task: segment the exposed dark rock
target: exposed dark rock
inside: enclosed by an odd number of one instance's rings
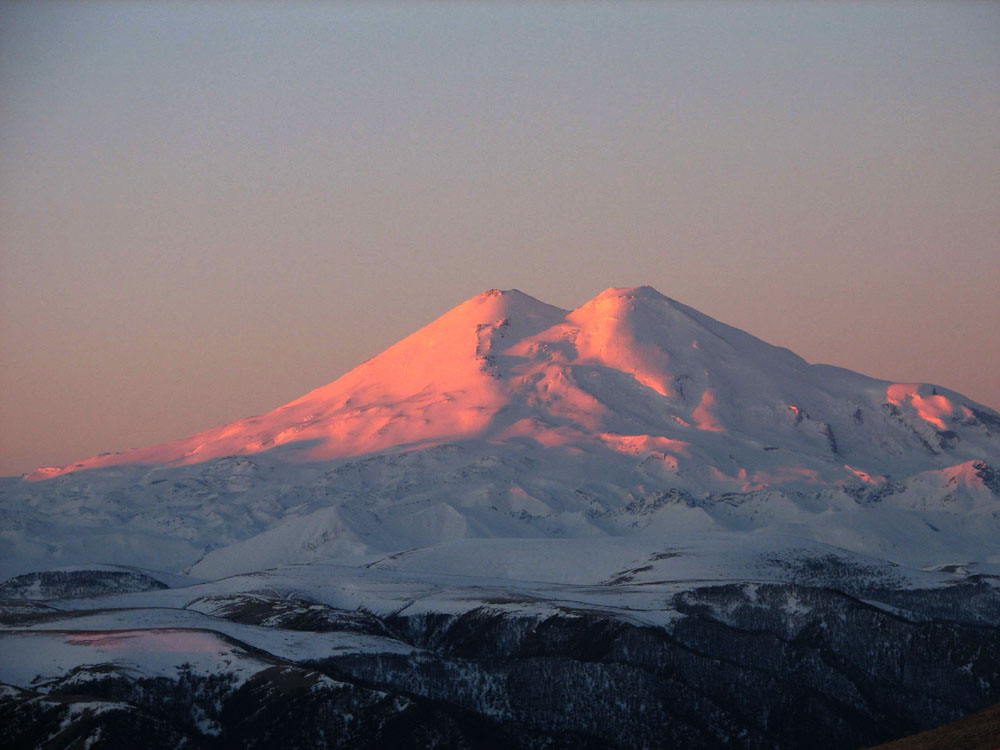
[[[243,683],[227,673],[204,676],[183,668],[176,679],[138,678],[115,665],[88,665],[43,685],[46,692],[0,688],[0,719],[5,725],[2,747],[380,748],[387,747],[493,748],[812,748],[837,750],[873,744],[945,723],[1000,699],[1000,594],[986,579],[973,576],[954,586],[928,590],[902,589],[891,567],[805,553],[784,558],[795,583],[734,583],[683,591],[663,601],[663,610],[675,613],[662,628],[611,612],[561,607],[544,616],[517,609],[515,600],[493,603],[459,614],[429,613],[378,618],[369,613],[348,613],[281,595],[204,598],[194,603],[233,619],[275,627],[361,628],[363,632],[390,633],[424,650],[411,654],[349,651],[298,666],[262,653],[255,657],[271,664]]]
[[[845,485],[843,489],[860,504],[867,505],[876,504],[891,495],[904,491],[906,486],[888,478],[885,482],[877,484],[866,483]]]
[[[838,446],[832,427],[827,423],[819,423],[818,427],[820,434],[824,436],[831,453],[835,454],[839,454]]]
[[[950,449],[955,447],[960,442],[960,438],[958,434],[951,430],[938,430],[937,435],[939,444],[942,449]]]
[[[393,637],[380,619],[366,612],[342,610],[296,596],[282,597],[260,593],[250,594],[241,593],[232,595],[217,595],[198,598],[188,604],[187,608],[236,622],[289,630],[319,632],[354,632]]]
[[[980,423],[986,427],[988,433],[1000,432],[1000,415],[973,408],[969,408],[974,416]]]
[[[1000,605],[997,595],[983,586],[906,593],[889,606],[873,605],[833,589],[791,585],[730,585],[701,589],[678,596],[672,604],[684,615],[665,630],[597,616],[559,616],[540,619],[480,610],[457,616],[431,615],[398,618],[390,625],[433,653],[411,658],[395,655],[353,655],[331,659],[326,664],[371,684],[407,691],[541,732],[572,730],[588,734],[607,747],[802,747],[806,737],[811,747],[846,748],[869,744],[954,719],[1000,698],[1000,627],[985,624]],[[962,600],[973,601],[972,613],[961,616],[968,624],[935,619]]]
[[[17,576],[0,583],[0,599],[14,599],[47,600],[164,589],[169,587],[160,581],[143,573],[127,570],[74,570],[34,572]]]
[[[975,462],[973,465],[977,475],[990,490],[994,494],[1000,496],[1000,472],[984,462]]]

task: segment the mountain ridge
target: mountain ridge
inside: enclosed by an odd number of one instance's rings
[[[848,392],[857,401],[851,418],[857,422],[869,408],[888,404],[889,415],[906,423],[892,439],[924,446],[933,454],[956,433],[947,419],[974,424],[978,414],[1000,420],[988,408],[947,389],[929,385],[891,383],[826,365],[812,365],[787,349],[774,346],[667,297],[648,286],[607,289],[573,311],[564,311],[516,290],[491,289],[464,302],[332,382],[275,409],[156,446],[92,457],[65,466],[42,468],[25,476],[34,481],[81,470],[124,464],[181,465],[232,455],[251,455],[285,446],[285,460],[332,460],[406,447],[410,449],[491,434],[498,440],[517,436],[513,424],[503,425],[516,411],[523,421],[520,430],[544,443],[594,432],[682,441],[693,432],[750,433],[788,421],[774,413],[783,410],[797,425],[810,420],[817,434],[798,437],[830,446],[835,454],[845,447],[835,434],[852,428],[843,418],[814,420],[800,403],[817,397],[800,385],[815,380],[827,412],[832,401]],[[861,467],[869,476],[884,473],[884,466]],[[623,410],[633,417],[624,419],[600,416]],[[635,418],[645,412],[653,421]]]

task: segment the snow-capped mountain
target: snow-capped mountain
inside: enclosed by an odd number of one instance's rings
[[[491,290],[467,301],[334,382],[272,411],[160,446],[91,458],[69,466],[40,470],[7,485],[8,549],[6,567],[19,574],[45,563],[111,562],[218,575],[279,564],[388,553],[464,538],[584,538],[655,532],[662,528],[780,528],[865,553],[893,552],[900,560],[928,565],[974,554],[979,561],[993,561],[1000,473],[1000,415],[944,387],[881,381],[835,367],[815,365],[661,295],[650,287],[609,289],[570,313],[516,291]]]
[[[1000,698],[1000,593],[1000,413],[940,386],[888,382],[803,359],[643,287],[607,290],[574,311],[561,310],[517,291],[489,291],[469,300],[337,380],[273,411],[160,446],[101,456],[0,481],[0,658],[0,715],[76,736],[126,725],[161,726],[165,743],[254,743],[235,717],[296,712],[333,747],[387,746],[419,735],[445,746],[798,747],[820,735],[825,747],[851,747],[930,726]],[[78,706],[67,698],[81,689],[104,699]],[[163,685],[196,686],[182,699]],[[292,742],[288,746],[314,746],[314,733]]]
[[[692,488],[744,490],[769,486],[818,484],[902,474],[986,458],[996,452],[1000,419],[994,412],[954,392],[927,385],[883,382],[833,367],[810,365],[789,351],[768,344],[661,295],[651,288],[609,289],[571,313],[552,307],[520,292],[491,290],[466,302],[330,384],[263,415],[242,420],[160,446],[94,457],[65,467],[38,470],[28,477],[37,480],[74,471],[118,465],[185,465],[227,456],[259,454],[281,448],[284,461],[323,461],[477,440],[494,444],[659,455],[664,467]]]

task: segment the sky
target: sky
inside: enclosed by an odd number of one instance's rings
[[[151,445],[274,408],[332,380],[465,300],[488,288],[516,288],[557,306],[574,309],[608,287],[645,285],[806,358],[891,380],[937,383],[1000,409],[1000,3],[840,3],[138,2],[34,2],[0,3],[0,475],[12,475],[109,451]]]

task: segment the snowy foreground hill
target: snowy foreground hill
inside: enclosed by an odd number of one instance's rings
[[[0,712],[10,746],[197,747],[857,747],[945,723],[1000,698],[1000,414],[944,387],[883,381],[804,360],[641,286],[609,290],[570,313],[515,291],[480,294],[334,382],[273,411],[160,446],[101,456],[0,481]]]

